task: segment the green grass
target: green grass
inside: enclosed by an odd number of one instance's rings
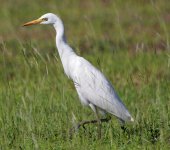
[[[169,24],[170,18],[169,13],[170,7],[167,0],[147,1],[143,0],[139,2],[132,0],[127,1],[117,0],[113,2],[109,0],[93,1],[69,1],[65,0],[61,1],[25,1],[18,0],[14,3],[7,1],[1,1],[0,12],[1,21],[0,28],[0,132],[0,149],[108,149],[170,149],[170,54],[170,49],[169,38],[170,28]],[[86,125],[86,132],[82,129],[73,136],[72,140],[69,139],[69,130],[75,122],[85,119],[90,119],[94,118],[94,114],[89,108],[83,107],[80,103],[76,92],[72,82],[65,76],[63,70],[55,45],[55,37],[54,30],[48,26],[36,26],[28,28],[22,28],[20,25],[25,22],[38,17],[47,12],[52,12],[60,15],[65,24],[67,38],[69,43],[74,47],[77,53],[90,61],[106,75],[113,84],[117,92],[135,119],[134,124],[127,124],[125,132],[121,129],[119,124],[115,117],[108,123],[103,123],[102,128],[102,139],[98,141],[97,134],[97,125]]]

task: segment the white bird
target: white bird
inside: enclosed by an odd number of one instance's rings
[[[64,26],[62,20],[56,15],[51,13],[47,13],[39,18],[39,19],[34,20],[24,24],[23,26],[27,26],[37,24],[49,24],[53,25],[53,26],[56,31],[56,44],[58,51],[64,70],[65,74],[73,81],[79,97],[82,104],[92,107],[90,108],[95,112],[99,125],[103,119],[99,119],[98,111],[100,111],[104,113],[109,113],[115,116],[120,120],[124,122],[128,121],[132,121],[133,122],[134,120],[125,106],[121,100],[116,93],[112,85],[111,84],[103,74],[102,72],[92,65],[92,64],[82,57],[78,56],[71,47],[67,44],[66,39],[64,33]]]

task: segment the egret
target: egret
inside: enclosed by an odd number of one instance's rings
[[[56,45],[64,70],[65,74],[73,81],[75,88],[78,94],[80,100],[83,105],[88,106],[93,110],[95,114],[97,119],[95,120],[89,121],[85,121],[78,124],[78,128],[82,125],[89,123],[98,123],[99,127],[98,130],[99,130],[98,134],[100,138],[101,135],[101,122],[107,121],[111,118],[107,119],[100,119],[99,116],[99,112],[102,112],[102,114],[111,114],[118,118],[122,123],[129,121],[129,122],[133,122],[134,120],[125,106],[121,100],[116,93],[112,85],[108,80],[103,74],[102,72],[92,65],[92,64],[82,57],[78,56],[74,51],[67,43],[64,32],[64,26],[62,21],[57,15],[50,13],[48,13],[43,15],[39,18],[35,20],[26,23],[22,26],[26,26],[38,24],[52,24],[56,32]]]

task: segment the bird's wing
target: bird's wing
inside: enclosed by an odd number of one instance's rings
[[[78,66],[73,68],[77,68],[74,73],[73,80],[77,89],[77,90],[82,97],[91,103],[104,110],[112,114],[125,121],[131,120],[131,116],[130,114],[124,105],[115,92],[114,89],[110,83],[102,73],[85,59],[81,57],[80,56],[78,62]]]

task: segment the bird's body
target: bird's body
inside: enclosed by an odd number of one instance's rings
[[[65,74],[73,81],[78,94],[80,99],[83,104],[89,106],[96,112],[96,108],[103,112],[112,114],[118,118],[123,121],[133,121],[133,119],[123,103],[118,96],[110,82],[108,81],[101,71],[96,68],[90,63],[85,59],[77,55],[73,50],[67,43],[64,34],[64,27],[62,22],[60,18],[54,14],[48,13],[39,18],[39,22],[40,20],[44,20],[46,21],[41,21],[41,24],[52,24],[54,27],[56,31],[56,44],[61,60],[64,70]],[[38,24],[36,23],[30,22],[25,24],[25,26],[33,24]]]

